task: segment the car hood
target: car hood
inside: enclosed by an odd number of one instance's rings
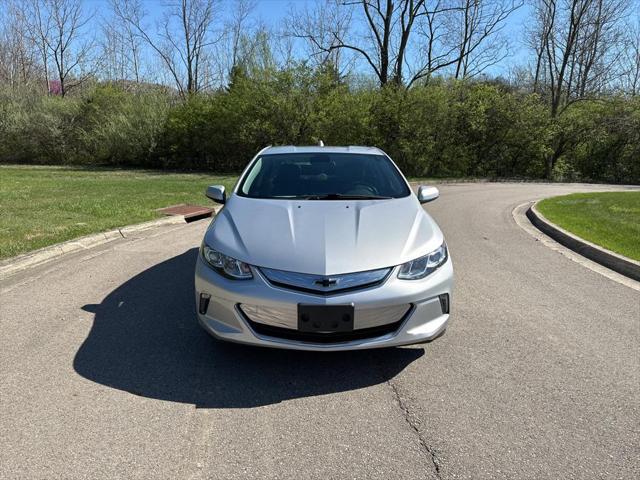
[[[214,249],[252,265],[295,272],[323,275],[330,275],[368,270],[399,265],[437,249],[443,243],[443,235],[435,222],[424,210],[414,195],[398,199],[380,200],[338,201],[254,199],[232,195],[211,224],[205,236],[205,242]]]

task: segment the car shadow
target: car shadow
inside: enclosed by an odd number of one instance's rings
[[[303,352],[251,347],[217,341],[201,329],[196,321],[194,299],[194,269],[197,253],[195,248],[143,271],[114,290],[99,305],[85,305],[82,309],[95,314],[92,329],[74,358],[74,369],[82,376],[100,384],[150,398],[193,404],[200,408],[246,408],[276,403],[289,399],[353,390],[385,382],[396,375],[425,352],[422,348],[401,348],[348,352]]]

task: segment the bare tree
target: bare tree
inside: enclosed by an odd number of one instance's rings
[[[335,47],[348,35],[353,15],[350,9],[340,8],[340,3],[335,0],[327,0],[317,4],[312,8],[307,8],[297,11],[293,11],[285,20],[284,36],[303,40],[307,56],[315,66],[325,66],[330,65],[334,68],[337,78],[345,75],[352,64],[352,56],[348,55],[346,49]]]
[[[614,77],[620,76],[621,43],[623,38],[621,28],[623,19],[628,9],[628,3],[624,0],[536,0],[535,9],[535,27],[533,31],[536,56],[536,71],[534,79],[534,88],[548,98],[551,118],[555,118],[563,113],[567,107],[576,102],[591,98],[596,94],[606,91],[612,84]],[[561,134],[557,139],[553,152],[547,159],[547,176],[550,177],[556,162],[564,150],[566,141]]]
[[[237,66],[240,50],[240,46],[243,35],[245,33],[248,20],[256,5],[255,0],[237,0],[235,4],[236,6],[232,16],[232,20],[228,26],[228,30],[230,34],[231,46],[231,65],[230,70]]]
[[[533,32],[535,39],[536,64],[534,80],[535,89],[549,96],[552,116],[556,115],[573,102],[610,90],[612,85],[621,74],[621,60],[627,46],[624,23],[629,4],[627,0],[536,0],[536,21]]]
[[[101,55],[100,67],[106,79],[140,83],[142,74],[142,41],[133,28],[130,22],[124,21],[122,17],[117,15],[112,15],[102,20]],[[111,9],[112,13],[118,7],[114,0],[110,0]]]
[[[50,36],[46,41],[51,55],[60,85],[60,94],[64,96],[73,87],[85,80],[81,70],[87,60],[93,45],[92,40],[84,37],[84,28],[91,18],[83,12],[81,0],[46,0],[45,4],[49,11],[52,27]]]
[[[423,15],[418,24],[418,49],[422,54],[421,66],[412,76],[408,86],[423,78],[427,80],[439,71],[448,71],[456,78],[464,78],[476,76],[503,60],[509,54],[508,43],[502,34],[508,18],[513,12],[522,6],[522,2],[513,0],[434,0],[425,3]]]
[[[86,77],[84,69],[89,63],[89,56],[94,42],[86,37],[85,28],[91,17],[83,11],[81,0],[26,0],[21,11],[23,18],[31,39],[37,47],[40,54],[48,89],[50,92],[50,72],[52,68],[59,84],[58,89],[60,95],[65,96],[70,89],[80,84]]]
[[[294,36],[305,39],[319,52],[330,53],[341,50],[351,51],[369,66],[382,86],[390,83],[409,86],[421,79],[430,77],[436,71],[453,66],[455,78],[475,75],[504,58],[504,42],[498,45],[498,35],[510,14],[522,5],[514,0],[346,0],[338,5],[344,9],[349,9],[349,13],[337,17],[347,19],[332,29],[323,28],[317,14],[309,14],[292,23]]]
[[[456,43],[460,46],[454,74],[455,78],[462,78],[475,75],[504,59],[507,54],[506,50],[507,44],[505,39],[498,35],[505,25],[507,19],[512,13],[523,5],[521,1],[509,0],[460,0],[456,14],[459,18],[457,23],[459,31],[459,39]]]
[[[424,21],[418,23],[416,34],[420,38],[418,51],[421,59],[419,68],[413,72],[408,84],[408,88],[417,81],[422,80],[428,82],[431,77],[439,71],[458,63],[459,46],[452,39],[452,27],[455,23],[452,19],[452,14],[458,9],[447,0],[436,0],[424,8]]]
[[[634,22],[631,22],[626,25],[626,34],[621,61],[622,73],[620,82],[622,91],[626,92],[632,96],[640,95],[640,18],[636,18]]]
[[[606,89],[614,76],[619,74],[617,67],[620,60],[620,51],[618,47],[622,40],[621,23],[629,4],[623,0],[539,0],[538,9],[543,14],[537,17],[538,29],[543,32],[539,37],[543,52],[537,77],[540,84],[540,77],[544,76],[545,90],[550,96],[551,115],[554,117],[570,104],[574,102]]]
[[[212,76],[212,83],[216,81],[221,86],[230,82],[240,67],[246,49],[251,47],[253,43],[250,39],[254,37],[255,32],[263,28],[253,21],[252,16],[257,4],[257,0],[235,0],[230,3],[231,8],[227,19],[224,24],[224,29],[219,41],[214,47],[213,52],[212,65],[217,71],[214,80]]]
[[[545,75],[545,69],[546,47],[549,43],[555,20],[555,3],[548,0],[538,0],[533,5],[533,14],[534,18],[533,27],[528,28],[528,41],[529,47],[535,52],[535,65],[533,77],[533,92],[537,94],[541,76]]]
[[[582,98],[590,94],[606,92],[622,73],[621,69],[622,65],[621,60],[626,46],[623,22],[627,12],[628,0],[594,0],[587,11],[585,25],[579,35],[570,72],[568,88],[571,96],[577,98]]]
[[[202,79],[206,76],[207,49],[218,41],[212,38],[217,1],[213,0],[174,0],[168,3],[166,12],[154,36],[143,24],[145,13],[140,0],[113,0],[114,14],[129,25],[134,34],[144,40],[159,57],[169,72],[179,93],[183,96],[202,90],[208,83]]]
[[[25,26],[27,35],[30,41],[36,46],[40,59],[43,70],[43,74],[46,92],[50,93],[50,86],[49,61],[50,55],[48,45],[48,40],[52,31],[51,21],[47,13],[43,2],[39,0],[27,0],[17,5],[19,17]]]
[[[18,3],[12,0],[1,0],[0,5],[6,10],[2,18],[4,22],[0,23],[0,79],[7,83],[13,88],[26,85],[41,74],[37,59],[37,50],[31,39],[26,33],[25,18]]]
[[[417,18],[423,14],[425,0],[347,0],[335,5],[333,11],[333,21],[329,23],[323,22],[317,12],[308,12],[302,17],[290,21],[290,30],[294,36],[307,40],[311,46],[315,48],[315,55],[324,53],[325,60],[340,51],[350,51],[366,63],[374,73],[381,87],[391,82],[398,85],[403,82],[404,68],[410,40]],[[358,22],[362,25],[361,32],[353,31],[351,27],[356,21],[356,14],[359,14]],[[340,12],[337,8],[349,9],[345,12]]]
[[[361,0],[361,1],[345,2],[345,5],[359,5],[366,20],[366,43],[374,45],[373,50],[338,38],[329,49],[347,49],[355,51],[362,56],[374,71],[382,87],[391,81],[397,84],[402,82],[402,71],[406,49],[415,19],[424,5],[424,0],[401,0],[396,3],[392,0],[381,1]],[[402,29],[399,36],[394,35],[394,28],[400,23]],[[394,59],[394,41],[398,42],[397,53]]]

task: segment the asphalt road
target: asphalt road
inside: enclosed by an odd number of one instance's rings
[[[453,303],[453,321],[445,336],[427,345],[396,349],[335,354],[280,351],[221,344],[208,337],[195,323],[192,289],[194,261],[206,222],[172,226],[90,250],[0,281],[0,478],[381,478],[640,478],[640,293],[580,265],[543,244],[516,224],[511,213],[519,203],[546,196],[603,187],[529,184],[462,184],[442,186],[442,198],[427,207],[444,230],[454,262],[457,283]]]

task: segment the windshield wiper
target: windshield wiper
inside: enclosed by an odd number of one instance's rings
[[[378,200],[389,199],[394,198],[389,196],[367,195],[357,195],[347,194],[329,193],[331,194],[313,195],[309,195],[302,198],[309,200]]]

